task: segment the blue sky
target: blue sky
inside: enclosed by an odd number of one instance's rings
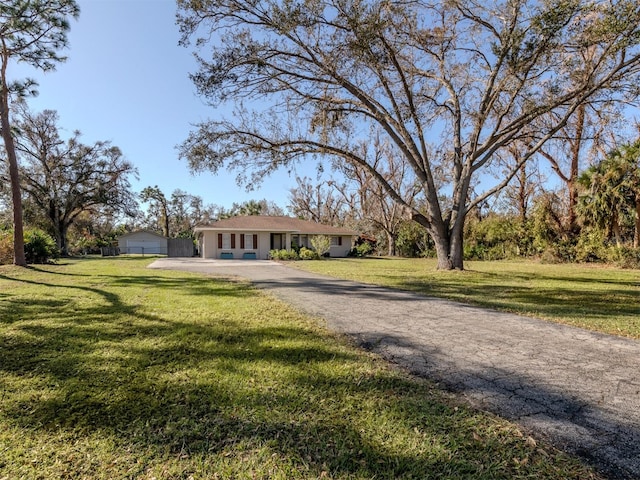
[[[202,197],[205,202],[230,207],[232,203],[264,198],[286,208],[289,189],[295,186],[295,178],[283,172],[266,179],[260,189],[250,192],[236,185],[234,173],[223,172],[191,175],[185,162],[178,159],[175,147],[186,138],[194,123],[211,118],[218,118],[228,113],[208,106],[197,96],[188,74],[195,71],[196,64],[190,49],[178,46],[179,35],[175,20],[176,6],[174,0],[78,0],[81,11],[78,21],[73,22],[68,36],[70,48],[64,52],[68,59],[53,72],[42,74],[20,66],[13,71],[13,78],[32,77],[39,82],[39,95],[28,100],[31,110],[38,111],[49,109],[56,110],[60,117],[59,125],[68,132],[81,130],[85,144],[108,139],[123,151],[126,158],[138,168],[140,178],[131,182],[136,193],[148,186],[158,185],[167,196],[177,188]]]

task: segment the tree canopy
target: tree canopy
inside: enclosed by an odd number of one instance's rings
[[[580,207],[587,224],[591,224],[605,229],[608,236],[612,236],[615,240],[617,245],[621,247],[623,226],[627,224],[633,225],[633,245],[636,249],[640,244],[640,140],[630,145],[625,145],[609,154],[605,159],[589,168],[581,175],[579,180],[585,191],[580,200]]]
[[[637,1],[519,0],[394,2],[387,0],[208,0],[178,0],[180,25],[185,45],[195,36],[200,69],[191,76],[200,93],[213,105],[234,100],[236,107],[233,119],[217,119],[201,123],[181,146],[181,153],[194,171],[234,166],[246,182],[257,181],[273,170],[315,157],[350,163],[368,171],[391,197],[410,211],[413,219],[425,227],[435,242],[439,269],[463,268],[462,247],[464,220],[469,211],[503,188],[532,156],[561,130],[585,102],[627,100],[636,97],[640,64],[640,6]],[[413,170],[424,199],[424,209],[411,206],[371,162],[377,155],[363,152],[361,140],[381,135],[403,162]],[[503,176],[474,194],[474,188],[517,140],[526,140],[527,149]]]
[[[25,95],[35,87],[35,83],[31,80],[8,82],[7,72],[11,61],[27,63],[43,71],[53,70],[57,63],[66,60],[60,53],[67,45],[67,33],[69,29],[69,18],[78,18],[79,8],[74,0],[14,0],[0,2],[0,127],[7,157],[12,194],[14,233],[14,264],[26,266],[24,247],[20,182],[14,142],[11,130],[10,111],[10,99],[12,94]]]
[[[34,115],[24,108],[17,123],[16,146],[19,158],[21,187],[47,222],[62,254],[67,254],[67,231],[81,214],[106,208],[118,212],[131,213],[137,206],[130,188],[129,177],[137,172],[131,163],[124,158],[120,149],[105,141],[99,141],[89,145],[80,142],[81,133],[77,130],[67,141],[60,138],[57,113],[49,109]]]

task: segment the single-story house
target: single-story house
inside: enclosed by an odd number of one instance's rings
[[[168,240],[166,237],[150,231],[143,230],[129,233],[119,236],[118,241],[118,246],[121,254],[167,254],[168,246]]]
[[[331,237],[331,245],[329,255],[333,257],[346,257],[350,251],[354,240],[358,233],[349,229],[323,225],[318,223],[285,216],[236,216],[206,225],[197,226],[194,230],[198,241],[200,255],[204,258],[228,258],[241,259],[245,258],[268,259],[270,250],[290,250],[299,247],[312,248],[311,239],[314,235],[323,235]]]

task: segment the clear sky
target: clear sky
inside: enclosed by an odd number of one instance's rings
[[[193,124],[211,118],[218,118],[228,112],[218,111],[208,106],[197,96],[188,75],[197,69],[190,49],[178,45],[179,35],[175,20],[176,6],[174,0],[77,0],[81,10],[79,19],[72,22],[68,38],[70,48],[63,53],[69,58],[54,71],[43,75],[22,67],[14,68],[13,78],[34,77],[39,83],[39,96],[27,100],[33,111],[56,110],[60,117],[59,125],[68,132],[81,130],[85,144],[109,139],[138,169],[140,179],[132,181],[133,191],[140,192],[144,187],[157,185],[168,197],[176,188],[201,197],[205,202],[230,207],[232,203],[265,198],[286,209],[289,188],[295,187],[295,178],[283,172],[266,179],[260,189],[250,192],[235,184],[235,173],[223,171],[215,175],[208,173],[191,175],[185,162],[178,159],[176,146],[187,138]]]

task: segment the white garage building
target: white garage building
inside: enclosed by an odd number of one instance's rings
[[[168,251],[168,240],[166,237],[150,231],[138,231],[122,235],[118,239],[118,246],[121,254],[161,254],[166,255]]]

